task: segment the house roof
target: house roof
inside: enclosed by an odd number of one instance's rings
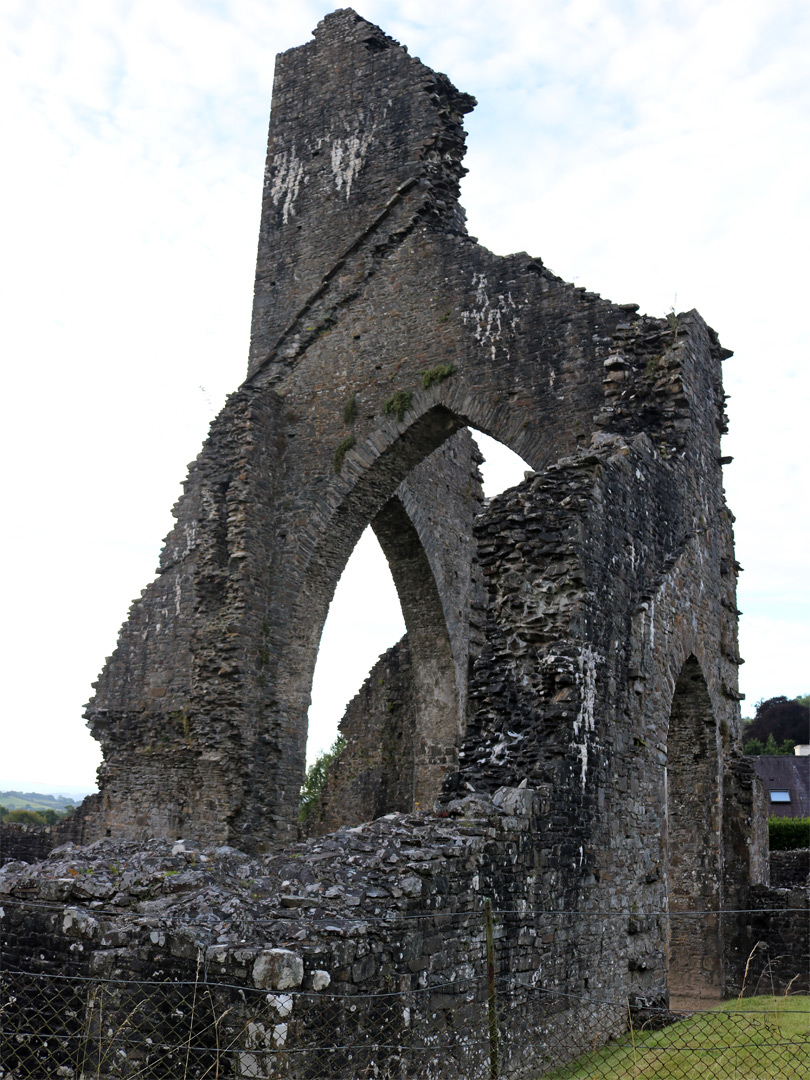
[[[751,759],[755,772],[762,783],[769,799],[769,811],[773,816],[796,817],[810,817],[810,757],[789,755],[755,755]],[[787,792],[787,799],[782,793]]]

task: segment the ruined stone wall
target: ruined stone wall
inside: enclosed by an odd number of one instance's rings
[[[350,703],[340,725],[340,733],[347,745],[329,767],[326,783],[315,808],[304,823],[304,835],[321,836],[343,826],[355,826],[395,811],[407,812],[412,808],[415,734],[417,706],[413,696],[412,662],[407,636],[380,657],[358,694]]]
[[[509,1024],[542,1026],[563,1000],[545,992],[652,1003],[674,993],[714,997],[735,983],[746,929],[690,917],[699,909],[747,906],[751,881],[763,880],[756,794],[741,754],[732,516],[724,504],[719,439],[726,425],[720,363],[729,354],[695,311],[659,320],[565,283],[528,254],[495,257],[466,235],[456,198],[463,150],[462,115],[473,102],[348,9],[327,16],[310,44],[280,57],[274,94],[248,380],[229,399],[190,471],[156,579],[135,603],[86,713],[105,754],[97,800],[78,817],[88,852],[54,856],[38,876],[16,868],[6,889],[49,949],[67,905],[81,905],[98,924],[80,943],[100,972],[193,964],[199,948],[223,979],[253,981],[260,952],[300,941],[301,971],[326,970],[340,994],[390,984],[430,992],[419,1024],[480,1003],[463,989],[466,966],[481,950],[481,897],[505,913],[498,944],[498,967],[510,980]],[[408,628],[407,641],[383,658],[343,722],[349,745],[330,779],[314,831],[356,824],[294,847],[311,681],[323,624],[339,575],[365,526],[374,528],[390,562]],[[468,424],[519,452],[534,472],[520,485],[484,505]],[[164,841],[179,836],[195,851],[171,853]],[[625,1005],[603,1030],[626,1021]]]
[[[798,888],[807,887],[810,876],[810,847],[796,850],[780,851],[773,851],[770,855],[770,884],[772,888]]]
[[[348,10],[327,17],[312,43],[283,56],[277,72],[259,255],[250,380],[231,397],[190,473],[157,579],[135,606],[86,714],[105,751],[97,835],[183,835],[265,848],[294,835],[311,680],[321,630],[337,579],[363,528],[371,522],[387,548],[404,603],[419,702],[413,802],[428,806],[455,765],[459,739],[467,721],[465,676],[483,641],[475,605],[475,561],[469,541],[470,466],[441,445],[468,423],[512,446],[537,470],[587,449],[593,437],[646,437],[656,458],[672,461],[670,501],[695,502],[687,527],[695,531],[703,502],[715,523],[720,476],[717,436],[724,423],[719,361],[725,353],[698,318],[652,319],[568,285],[526,255],[495,258],[466,235],[455,199],[463,149],[462,114],[472,102]],[[687,539],[664,530],[649,541],[664,546],[656,573]],[[419,563],[436,586],[407,592]],[[622,632],[640,642],[639,626],[625,626]]]
[[[602,391],[586,362],[569,363],[568,351],[592,353],[594,330],[608,334],[626,313],[561,283],[528,257],[497,260],[465,237],[454,205],[464,140],[459,114],[472,103],[385,38],[348,11],[328,17],[312,43],[279,62],[259,256],[251,381],[230,398],[189,475],[157,579],[135,604],[86,714],[105,751],[97,835],[185,835],[267,846],[293,834],[303,761],[309,688],[321,629],[338,576],[364,526],[376,520],[410,472],[471,418],[535,460],[554,456],[570,441],[571,420],[550,392],[558,367],[567,366],[575,411],[591,416]],[[423,706],[443,716],[435,739],[426,719],[421,736],[425,749],[416,790],[435,793],[453,757],[463,714],[464,635],[451,618],[443,631],[457,667],[455,716],[450,717],[445,684]],[[315,131],[326,115],[348,125],[361,106],[371,141],[367,154],[355,147],[350,184],[338,159],[344,135]],[[411,633],[411,651],[435,657],[435,623],[428,634]],[[541,431],[524,422],[545,400],[556,403]],[[440,521],[443,536],[466,535],[450,513]],[[549,352],[540,382],[535,371],[537,347]],[[404,190],[396,161],[406,162],[413,185]],[[463,467],[456,482],[463,493],[468,482]],[[454,607],[443,587],[445,619]],[[327,112],[316,106],[325,94],[333,107]],[[278,329],[298,311],[290,332]],[[369,119],[379,101],[380,123]]]
[[[142,1000],[168,980],[203,981],[272,992],[233,996],[234,1014],[218,1028],[218,1038],[227,1046],[248,1018],[264,1026],[272,1050],[273,990],[291,993],[286,1048],[298,1050],[289,1075],[304,1076],[313,1063],[299,1055],[315,1043],[344,1045],[360,995],[394,993],[400,1025],[406,1007],[409,1022],[388,1032],[393,1040],[415,1048],[411,1065],[444,1077],[474,1076],[486,1059],[486,971],[482,896],[490,897],[498,915],[496,954],[500,991],[505,1005],[502,1026],[504,1075],[521,1075],[527,1030],[542,1050],[544,1028],[570,1022],[567,1053],[585,1049],[590,1037],[578,1022],[599,1009],[602,1039],[624,1026],[627,1003],[649,1001],[649,980],[628,964],[640,927],[622,911],[589,923],[573,907],[561,905],[570,890],[561,877],[548,914],[539,909],[538,847],[554,859],[554,837],[543,824],[557,813],[549,797],[523,788],[455,802],[441,815],[397,815],[258,859],[229,848],[176,850],[161,840],[139,845],[103,841],[87,849],[56,852],[37,869],[10,868],[0,879],[4,959],[8,968],[152,982],[138,991]],[[616,952],[584,947],[589,938],[599,941],[607,923],[623,948]],[[109,1024],[124,1022],[132,994],[105,1015]],[[329,1071],[329,1076],[357,1077],[356,1061]],[[281,962],[294,979],[279,987],[273,980]],[[600,1007],[606,995],[618,995],[612,1019]],[[361,1010],[355,1020],[368,1026],[370,1016]],[[149,1036],[160,1043],[160,1027]],[[171,1010],[163,1010],[168,1031]]]
[[[733,980],[728,988],[731,992],[752,994],[784,993],[788,988],[795,993],[810,992],[810,889],[806,881],[793,887],[771,888],[760,885],[752,888],[747,910],[737,916],[732,933],[737,962],[730,968]]]
[[[32,825],[14,822],[0,821],[0,866],[12,861],[20,861],[28,863],[34,863],[42,861],[54,847],[50,826]]]

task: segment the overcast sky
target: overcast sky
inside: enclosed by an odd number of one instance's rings
[[[274,54],[305,41],[330,4],[298,0],[0,0],[2,261],[5,496],[2,787],[92,790],[98,754],[81,712],[133,598],[151,580],[182,480],[226,394],[244,378]],[[564,278],[650,314],[696,307],[736,355],[724,365],[731,429],[725,441],[727,495],[737,521],[745,713],[761,698],[808,692],[808,383],[808,191],[810,181],[810,7],[805,0],[586,0],[369,2],[358,10],[480,101],[465,123],[470,137],[462,196],[471,233],[498,254],[527,250]],[[356,600],[360,625],[333,632],[339,652],[325,686],[358,661],[358,685],[375,655],[402,633],[392,586],[386,624],[371,628],[369,616],[382,594],[375,581],[367,610]],[[338,692],[321,697],[314,749],[332,739],[325,716],[343,711]]]

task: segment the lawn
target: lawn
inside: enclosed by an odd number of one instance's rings
[[[802,994],[785,997],[755,997],[727,1002],[709,1011],[698,1013],[656,1031],[635,1030],[561,1068],[542,1074],[543,1080],[688,1080],[695,1077],[705,1080],[807,1080],[810,1075],[810,997]]]

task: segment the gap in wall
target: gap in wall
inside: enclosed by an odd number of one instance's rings
[[[322,633],[314,675],[308,719],[307,767],[331,747],[338,734],[338,726],[348,704],[360,689],[379,656],[398,641],[405,633],[404,619],[388,564],[372,529],[367,526],[346,565],[336,588]],[[485,459],[481,469],[485,497],[491,498],[520,483],[529,467],[517,454],[496,440],[474,429],[470,430]]]

